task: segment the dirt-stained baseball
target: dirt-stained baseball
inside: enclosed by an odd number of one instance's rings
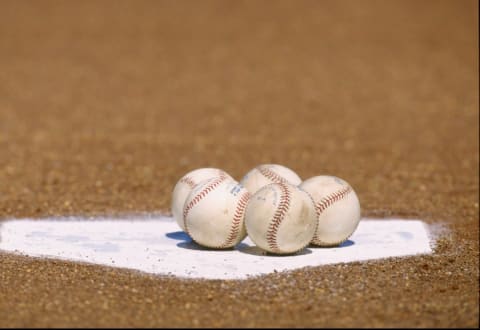
[[[324,175],[310,178],[301,183],[299,187],[309,193],[312,197],[314,201],[317,214],[318,222],[317,230],[312,240],[312,244],[320,246],[336,246],[347,240],[355,231],[359,223],[361,216],[361,212],[359,200],[353,188],[345,181],[337,177]]]
[[[237,182],[226,177],[222,176],[206,180],[198,184],[190,193],[185,202],[183,210],[184,226],[186,231],[195,242],[203,246],[211,248],[230,248],[236,245],[246,237],[246,233],[244,221],[245,210],[251,194],[241,185]]]
[[[313,201],[310,195],[296,186],[286,182],[269,184],[259,189],[256,193],[252,195],[248,204],[245,214],[245,224],[248,235],[255,244],[266,251],[277,254],[289,254],[297,252],[306,247],[311,241],[316,230],[317,220]]]
[[[263,164],[258,166],[257,166],[251,170],[242,178],[240,182],[249,192],[253,194],[261,188],[271,183],[278,183],[287,182],[294,185],[299,185],[303,180],[292,170],[282,165],[274,164]]]
[[[222,170],[217,168],[200,168],[195,170],[191,171],[183,176],[176,184],[173,190],[172,194],[171,209],[173,217],[182,230],[185,230],[184,226],[183,211],[184,204],[187,197],[194,187],[199,183],[204,180],[216,177],[221,177],[223,176],[233,180],[233,179],[229,174]]]

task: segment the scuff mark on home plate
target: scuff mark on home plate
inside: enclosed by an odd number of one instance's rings
[[[172,218],[163,216],[138,216],[113,219],[104,217],[92,218],[73,217],[46,219],[19,219],[0,222],[0,250],[35,257],[55,258],[132,269],[155,274],[171,275],[186,278],[223,279],[241,279],[279,271],[292,270],[308,266],[312,266],[432,253],[432,244],[427,225],[419,220],[385,219],[362,219],[355,233],[339,247],[323,248],[310,246],[295,255],[281,256],[267,254],[257,247],[248,237],[233,249],[227,250],[212,250],[201,247],[192,241],[187,234],[183,232]]]

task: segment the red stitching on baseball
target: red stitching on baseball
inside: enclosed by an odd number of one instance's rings
[[[189,187],[193,189],[194,188],[196,184],[194,180],[189,176],[188,176],[181,178],[180,182],[187,184]],[[218,176],[221,177],[227,176],[225,172],[221,170],[218,170]]]
[[[288,186],[281,182],[282,183],[278,183],[281,190],[280,201],[278,206],[273,217],[272,221],[269,226],[266,237],[267,238],[267,242],[272,251],[277,252],[282,252],[278,246],[276,239],[277,232],[279,227],[285,216],[290,206],[291,194]]]
[[[323,211],[334,203],[339,201],[345,198],[352,190],[351,186],[346,186],[346,187],[327,196],[322,198],[319,202],[315,204],[315,208],[318,218],[323,212]],[[315,231],[315,235],[313,240],[318,240],[317,234]]]
[[[287,182],[287,180],[268,168],[263,166],[260,166],[256,168],[261,174],[270,180],[275,183],[283,183]]]
[[[183,212],[183,216],[184,226],[187,233],[189,233],[188,230],[187,226],[186,217],[192,208],[200,201],[210,192],[227,178],[226,176],[221,176],[217,178],[216,178],[208,185],[193,198],[188,205],[184,208]]]
[[[194,188],[195,184],[195,183],[192,178],[191,178],[187,176],[188,177],[184,177],[179,181],[186,184],[191,188]]]
[[[247,190],[241,196],[234,214],[233,216],[232,227],[228,236],[225,243],[220,246],[222,248],[230,246],[237,238],[244,216],[245,210],[251,195]]]

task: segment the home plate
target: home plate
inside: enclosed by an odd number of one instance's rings
[[[132,269],[155,274],[170,275],[187,278],[222,279],[244,279],[255,276],[305,267],[432,253],[432,243],[427,225],[419,220],[383,219],[373,219],[363,218],[354,234],[339,247],[325,248],[310,246],[295,255],[282,256],[268,254],[259,248],[247,237],[235,249],[223,250],[214,250],[203,248],[192,241],[187,234],[183,232],[171,217],[159,216],[129,216],[117,218],[97,217],[76,217],[45,219],[19,219],[0,222],[0,250],[35,257],[55,258]]]

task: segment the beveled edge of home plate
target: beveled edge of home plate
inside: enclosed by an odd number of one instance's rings
[[[223,250],[215,250],[203,248],[193,242],[178,226],[172,218],[161,214],[127,214],[115,216],[76,216],[45,218],[4,219],[0,221],[0,250],[32,257],[49,258],[130,269],[153,274],[171,276],[187,279],[247,279],[276,272],[289,271],[306,267],[426,254],[432,253],[435,243],[434,235],[425,222],[417,219],[390,219],[362,218],[357,229],[349,239],[338,247],[326,248],[310,246],[296,254],[284,256],[267,254],[256,246],[248,237],[233,249]]]

